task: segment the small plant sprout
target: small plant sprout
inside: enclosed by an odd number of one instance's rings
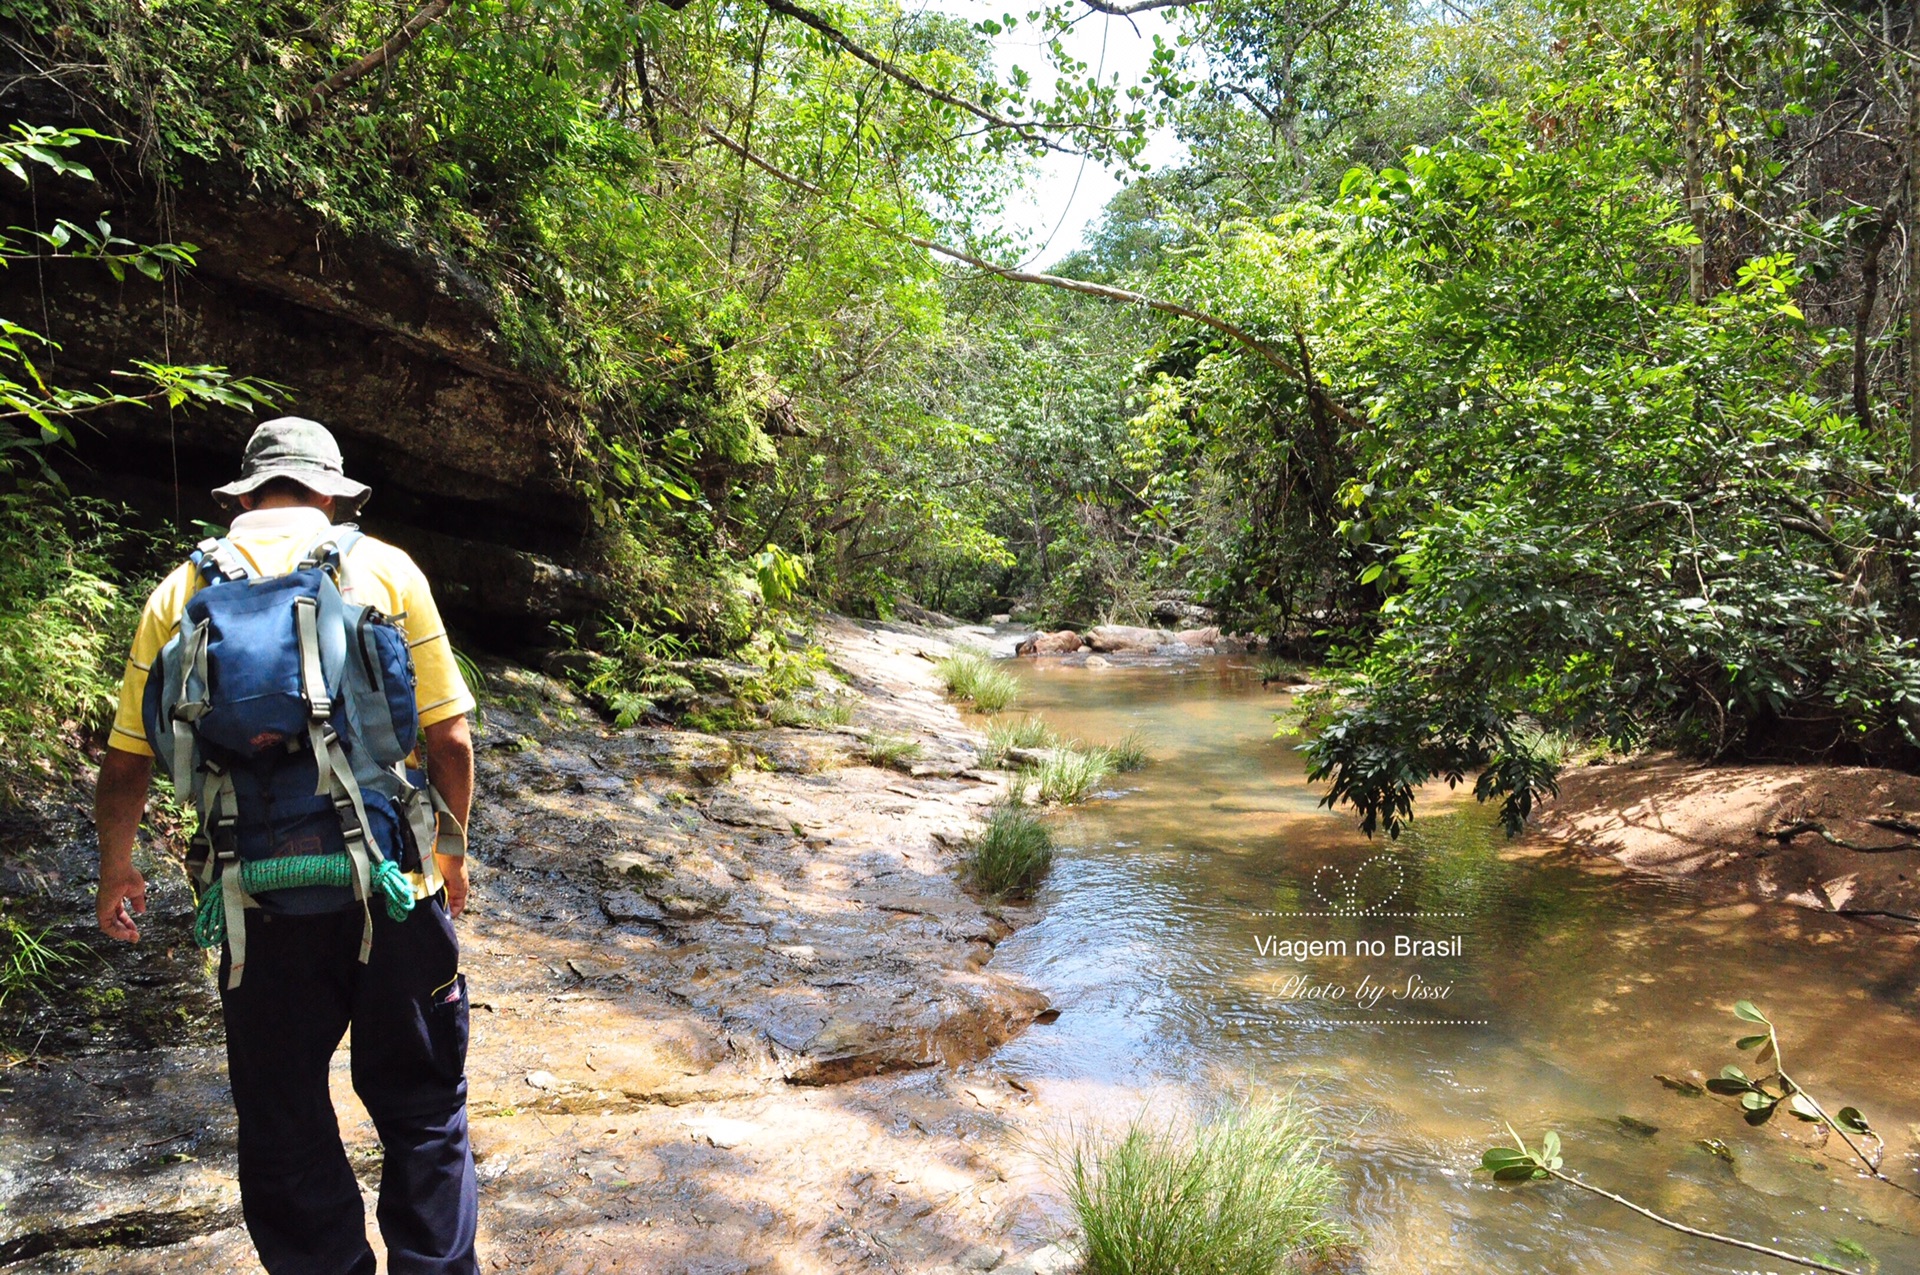
[[[870,764],[880,768],[906,770],[921,756],[923,749],[920,741],[903,736],[890,734],[874,734],[866,739],[864,746],[865,757]]]
[[[1756,1253],[1831,1275],[1860,1275],[1849,1269],[1749,1241],[1689,1226],[1655,1212],[1624,1197],[1591,1184],[1565,1170],[1558,1132],[1548,1131],[1542,1137],[1538,1151],[1532,1150],[1509,1124],[1507,1128],[1514,1145],[1490,1148],[1483,1154],[1478,1170],[1490,1173],[1496,1182],[1523,1182],[1546,1179],[1562,1182],[1621,1206],[1676,1232]]]

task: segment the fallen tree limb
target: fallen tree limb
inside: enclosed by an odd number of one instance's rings
[[[1853,842],[1835,834],[1822,821],[1803,819],[1779,822],[1761,830],[1761,835],[1786,843],[1805,833],[1813,833],[1830,844],[1859,853],[1878,854],[1920,849],[1920,841],[1910,840],[1889,845],[1873,846]],[[1890,830],[1908,832],[1920,831],[1907,821],[1875,818],[1870,818],[1864,821]]]
[[[1240,326],[1205,311],[1154,296],[1099,283],[999,265],[967,251],[920,236],[851,211],[847,215],[872,228],[933,253],[1013,282],[1051,287],[1128,305],[1134,305],[1200,323],[1217,331],[1258,356],[1284,376],[1300,385],[1315,404],[1352,429],[1366,428],[1366,418],[1333,398],[1326,388],[1293,361]],[[823,199],[831,198],[823,188],[783,169],[702,120],[698,126],[710,139],[784,184]]]

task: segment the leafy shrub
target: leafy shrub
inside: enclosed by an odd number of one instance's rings
[[[1020,685],[1016,676],[1000,667],[995,659],[985,652],[972,648],[959,648],[936,662],[936,671],[952,697],[982,713],[996,713],[1006,708],[1018,697]]]
[[[126,647],[139,612],[135,601],[117,584],[102,552],[110,534],[96,521],[76,535],[60,515],[47,488],[27,486],[0,496],[0,804],[17,804],[27,774],[69,770],[79,759],[78,744],[112,717]],[[99,518],[97,506],[72,503],[79,518]]]
[[[1040,801],[1052,804],[1071,805],[1083,799],[1113,774],[1115,767],[1110,751],[1102,748],[1087,749],[1069,746],[1053,749],[1043,762],[1032,771]]]
[[[1053,854],[1053,841],[1050,829],[1030,811],[1014,803],[995,810],[982,833],[970,844],[965,867],[966,880],[977,892],[993,897],[1028,898],[1050,868]]]
[[[1289,1101],[1269,1100],[1224,1109],[1193,1131],[1185,1133],[1142,1117],[1114,1139],[1082,1134],[1062,1155],[1063,1184],[1083,1233],[1085,1275],[1272,1275],[1290,1260],[1329,1254],[1344,1238],[1330,1212],[1340,1183],[1305,1115]]]
[[[866,740],[864,746],[865,757],[873,765],[884,768],[906,769],[921,756],[923,749],[920,741],[902,736],[887,734],[875,734]]]

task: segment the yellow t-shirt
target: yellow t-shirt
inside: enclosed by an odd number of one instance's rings
[[[350,603],[372,605],[398,623],[407,635],[416,672],[416,699],[422,728],[471,712],[476,704],[459,671],[448,636],[424,574],[404,551],[371,537],[362,537],[343,559],[342,593]],[[165,643],[174,635],[186,603],[204,582],[190,561],[169,575],[151,594],[138,625],[123,680],[109,746],[129,753],[152,756],[141,717],[148,671]],[[297,566],[298,555],[329,526],[325,513],[308,506],[243,512],[232,522],[228,539],[261,575],[281,575]]]

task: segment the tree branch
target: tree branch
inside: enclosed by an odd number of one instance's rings
[[[820,34],[834,45],[883,74],[922,95],[970,114],[996,128],[1016,132],[1027,140],[1063,153],[1081,154],[1077,149],[1055,141],[1046,134],[1046,126],[1037,122],[1010,119],[978,103],[933,87],[901,66],[866,49],[819,14],[786,0],[762,0],[770,11],[795,20]]]
[[[1130,3],[1120,4],[1110,3],[1105,0],[1079,0],[1084,6],[1102,14],[1124,17],[1143,12],[1159,9],[1197,7],[1204,4],[1209,0],[1134,0]]]
[[[313,115],[335,94],[396,58],[410,46],[426,28],[445,15],[451,6],[451,0],[430,0],[377,49],[332,75],[309,91],[303,103],[305,114]]]
[[[925,238],[850,210],[845,214],[876,230],[926,250],[1010,281],[1051,287],[1128,305],[1134,305],[1197,322],[1216,330],[1258,356],[1285,377],[1301,385],[1314,403],[1352,429],[1366,428],[1366,418],[1335,399],[1317,380],[1267,343],[1228,320],[1177,302],[1094,282],[1001,266],[967,251]],[[699,128],[717,143],[783,183],[825,200],[831,198],[823,188],[783,169],[745,147],[703,120]]]

